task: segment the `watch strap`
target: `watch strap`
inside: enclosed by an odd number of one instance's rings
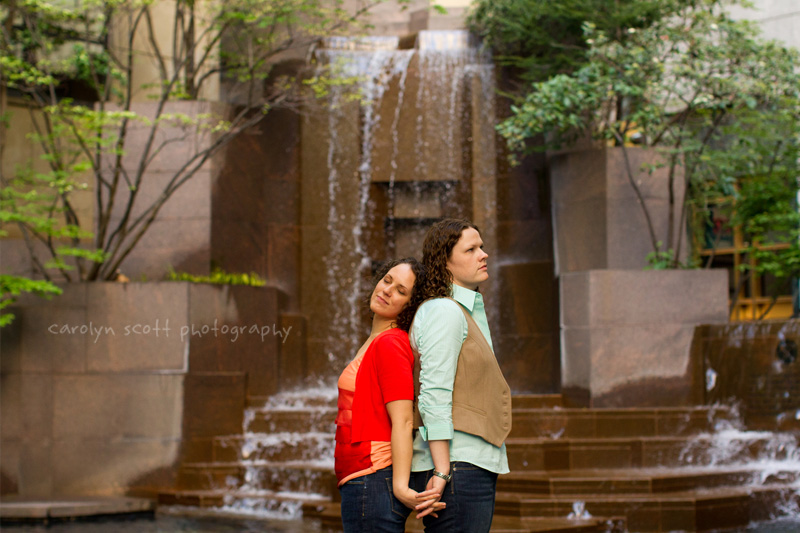
[[[439,477],[443,479],[447,482],[450,482],[452,478],[452,473],[450,474],[445,474],[434,469],[432,473],[434,474],[432,475]]]

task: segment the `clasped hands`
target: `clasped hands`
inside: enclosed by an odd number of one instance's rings
[[[395,490],[394,495],[407,507],[416,511],[416,519],[420,519],[429,514],[435,517],[439,517],[436,512],[446,508],[446,503],[440,501],[447,483],[444,479],[434,476],[428,481],[425,492],[418,492],[408,487],[403,490]]]

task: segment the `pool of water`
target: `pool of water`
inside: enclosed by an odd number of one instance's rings
[[[743,529],[741,533],[800,533],[800,518],[795,517],[771,521],[767,523],[752,524],[747,529]]]
[[[123,519],[118,518],[63,522],[57,522],[46,525],[40,524],[25,524],[3,525],[2,529],[11,533],[307,533],[326,531],[315,521],[285,520],[240,519],[227,517],[187,517],[158,515],[154,517],[131,517]],[[745,529],[733,531],[727,530],[723,533],[800,533],[800,518],[787,518],[764,523],[752,524]]]
[[[99,519],[63,522],[55,522],[48,524],[3,524],[2,530],[11,533],[299,533],[324,531],[314,521],[282,520],[240,519],[224,517],[186,517],[157,515],[153,517],[137,517]]]

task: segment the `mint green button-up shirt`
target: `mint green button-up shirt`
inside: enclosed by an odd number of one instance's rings
[[[505,443],[499,448],[477,436],[454,430],[452,418],[452,395],[459,353],[468,333],[467,321],[458,305],[465,307],[479,327],[491,347],[492,343],[482,294],[453,284],[452,295],[457,303],[445,298],[432,299],[422,304],[417,312],[409,335],[412,348],[420,354],[420,391],[418,397],[418,405],[424,426],[420,427],[413,444],[412,471],[426,471],[434,467],[428,444],[428,440],[450,440],[450,462],[461,461],[470,463],[495,473],[502,474],[509,472]]]

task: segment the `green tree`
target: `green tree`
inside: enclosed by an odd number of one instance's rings
[[[748,259],[739,267],[744,271],[731,301],[732,311],[745,283],[755,274],[765,281],[766,294],[773,295],[772,304],[763,311],[760,319],[767,315],[776,301],[778,295],[789,293],[792,280],[800,277],[800,213],[797,200],[799,171],[797,163],[800,156],[798,117],[799,110],[784,105],[769,110],[769,120],[764,119],[764,110],[756,109],[740,112],[733,121],[721,127],[727,141],[721,149],[709,150],[697,166],[697,183],[706,185],[708,189],[695,191],[694,200],[699,203],[700,213],[707,200],[727,202],[730,229],[739,228],[745,243],[744,254]],[[707,258],[707,265],[713,260],[713,254]]]
[[[697,201],[695,191],[733,190],[736,179],[753,174],[747,169],[767,153],[787,164],[788,153],[780,147],[797,140],[800,97],[797,74],[799,64],[797,51],[760,38],[756,26],[746,21],[733,21],[723,9],[731,2],[707,0],[678,6],[674,13],[643,28],[628,28],[625,41],[615,40],[589,23],[584,26],[589,47],[586,64],[570,74],[560,74],[529,86],[529,93],[498,128],[514,151],[543,150],[566,146],[586,136],[621,147],[627,160],[627,147],[634,143],[659,149],[668,172],[669,221],[666,235],[657,235],[636,178],[640,169],[626,167],[628,180],[638,196],[656,257],[672,256],[671,266],[676,266],[685,234],[674,227],[685,227],[691,201]],[[781,140],[744,127],[749,119],[768,125],[779,123],[788,136]],[[539,146],[529,146],[528,139],[541,134],[547,140]],[[767,179],[774,177],[762,164]],[[684,203],[674,200],[682,196]]]
[[[555,75],[572,73],[587,62],[590,45],[583,30],[584,23],[589,22],[599,31],[613,40],[624,42],[627,38],[629,29],[644,28],[672,13],[681,2],[654,0],[620,0],[612,2],[605,0],[565,0],[558,2],[546,0],[478,0],[471,11],[468,20],[469,28],[493,50],[496,60],[501,64],[511,68],[518,79],[529,83],[543,81]]]
[[[36,129],[30,139],[41,147],[48,170],[35,172],[35,164],[12,175],[2,175],[4,223],[16,225],[22,233],[39,274],[46,279],[81,280],[109,280],[141,240],[169,198],[214,155],[238,135],[260,122],[271,108],[298,105],[308,92],[325,96],[327,87],[353,82],[332,72],[304,80],[275,72],[275,65],[292,50],[307,50],[322,37],[363,29],[362,15],[384,0],[365,1],[354,11],[345,10],[342,0],[240,0],[220,1],[178,0],[171,4],[142,0],[83,0],[69,4],[52,0],[13,0],[0,5],[0,113],[7,117],[6,95],[24,100]],[[173,144],[196,134],[210,135],[211,142],[190,154],[185,164],[172,175],[156,197],[140,194],[149,177],[148,170],[154,159]],[[236,106],[228,114],[191,116],[170,109],[171,102],[203,98],[205,88],[215,82],[236,84]],[[77,192],[93,185],[94,220],[82,220],[74,201]],[[155,112],[146,117],[136,112],[135,100],[143,90],[149,93]],[[144,87],[135,77],[136,65],[153,64],[158,75]],[[131,150],[132,130],[146,131],[144,145]],[[171,32],[156,32],[157,21],[170,20]],[[136,164],[124,164],[122,159],[136,156]]]

